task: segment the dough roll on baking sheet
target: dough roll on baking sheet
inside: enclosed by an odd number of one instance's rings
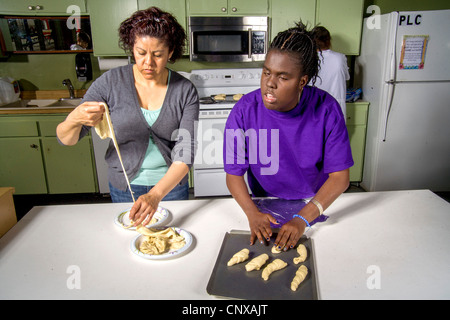
[[[129,179],[124,166],[121,155],[120,151],[115,135],[112,123],[110,116],[109,109],[106,103],[102,102],[100,103],[105,107],[105,112],[102,121],[95,126],[95,130],[101,139],[111,138],[117,152],[124,174],[128,187],[130,191],[133,202],[136,202],[130,185]]]
[[[226,233],[220,249],[218,247],[218,256],[206,289],[208,294],[221,297],[240,299],[265,300],[311,300],[318,299],[315,272],[314,252],[313,247],[312,240],[303,236],[296,245],[301,243],[305,245],[308,251],[308,256],[304,264],[309,270],[305,280],[301,283],[296,291],[291,291],[291,283],[299,266],[293,263],[293,258],[298,256],[296,246],[288,251],[275,254],[270,251],[277,234],[272,235],[270,244],[266,245],[256,243],[252,246],[249,245],[250,232],[246,231],[233,230]],[[270,257],[261,269],[247,272],[245,268],[246,262],[230,266],[226,264],[232,255],[244,248],[248,248],[250,252],[248,261],[264,253]],[[276,259],[280,259],[284,261],[288,264],[284,269],[274,272],[267,281],[262,280],[261,274],[264,267]]]

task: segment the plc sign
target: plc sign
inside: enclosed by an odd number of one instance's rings
[[[418,15],[400,15],[399,20],[399,26],[405,26],[420,25],[422,21],[422,15],[420,14],[416,14]]]

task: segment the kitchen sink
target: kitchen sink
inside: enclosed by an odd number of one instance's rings
[[[58,107],[73,106],[75,107],[81,104],[82,99],[80,98],[76,98],[72,99],[68,98],[62,98],[46,106],[49,107]]]
[[[39,99],[25,100],[21,100],[1,106],[0,108],[37,108],[58,107],[75,107],[81,104],[82,98],[76,98],[72,99],[68,98],[62,98],[60,99]]]

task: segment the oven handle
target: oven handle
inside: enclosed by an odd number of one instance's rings
[[[251,58],[252,56],[252,28],[248,28],[248,38],[249,44],[248,49],[249,47],[248,54],[248,58]]]

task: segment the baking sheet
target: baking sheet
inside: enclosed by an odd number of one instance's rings
[[[295,265],[292,258],[299,256],[295,248],[275,255],[271,251],[276,234],[273,235],[270,243],[265,245],[256,242],[253,246],[249,245],[250,237],[250,233],[246,231],[233,230],[226,233],[214,267],[207,286],[207,290],[208,294],[220,297],[229,298],[254,300],[258,299],[273,300],[317,300],[317,294],[313,247],[311,238],[302,237],[297,244],[303,243],[307,247],[308,256],[305,262]],[[289,265],[283,269],[272,273],[267,281],[263,280],[261,276],[263,270],[265,266],[277,258],[281,259]],[[269,259],[263,267],[258,271],[247,272],[244,267],[252,258],[264,253],[268,254]],[[293,278],[300,265],[303,264],[308,268],[308,274],[305,280],[301,283],[296,291],[291,291],[290,286]],[[227,262],[232,256],[244,248],[249,249],[250,253],[247,261],[228,267]]]

